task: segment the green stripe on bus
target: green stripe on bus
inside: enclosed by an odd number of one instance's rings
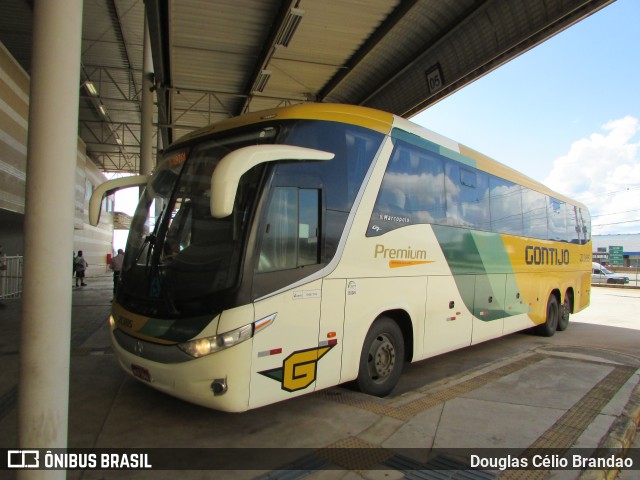
[[[465,165],[476,168],[477,164],[476,160],[436,143],[432,142],[417,135],[398,128],[394,128],[391,133],[391,137],[405,142],[418,147],[441,155],[445,157],[459,162]]]
[[[506,311],[504,303],[507,278],[514,278],[512,266],[503,241],[501,235],[493,233],[470,230],[447,226],[433,225],[433,229],[452,273],[460,294],[468,310],[481,320],[486,321],[501,319],[522,312]]]

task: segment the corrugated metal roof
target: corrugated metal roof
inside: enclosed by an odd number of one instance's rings
[[[80,86],[79,133],[87,145],[88,155],[104,170],[129,170],[139,168],[144,16],[148,15],[156,78],[156,122],[162,146],[197,128],[238,114],[295,103],[315,101],[363,104],[409,117],[607,4],[609,0],[361,0],[84,0],[82,47],[82,82],[91,81],[99,93],[95,98]],[[30,68],[32,0],[3,0],[0,6],[0,39],[27,72]],[[296,25],[285,42],[282,38],[290,25]]]

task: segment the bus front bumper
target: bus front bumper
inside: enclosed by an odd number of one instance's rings
[[[240,412],[248,410],[252,338],[230,348],[199,358],[185,358],[186,354],[177,352],[178,347],[174,345],[159,345],[129,337],[135,344],[135,348],[124,349],[118,338],[125,334],[112,327],[111,332],[112,345],[116,356],[123,370],[138,380],[158,390],[189,402],[217,410],[231,412]],[[173,363],[164,363],[168,360],[158,361],[161,357],[174,359]],[[165,348],[164,355],[160,353]],[[144,358],[149,356],[156,359]],[[136,354],[129,350],[141,353]]]

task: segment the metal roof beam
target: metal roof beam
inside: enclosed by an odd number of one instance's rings
[[[237,115],[248,111],[253,93],[254,86],[265,70],[275,51],[276,45],[276,40],[283,30],[286,24],[286,20],[291,10],[297,7],[299,0],[284,0],[276,17],[272,23],[276,27],[271,29],[268,37],[264,44],[264,48],[258,57],[258,61],[251,75],[248,83],[243,90],[247,96],[239,112],[233,112]]]
[[[447,82],[443,88],[418,102],[410,108],[397,113],[405,118],[409,118],[488,73],[527,51],[574,24],[613,2],[615,0],[574,0],[573,4],[578,5],[569,9],[562,15],[551,20],[547,25],[523,38],[515,44],[509,46],[489,60],[479,65],[462,77]],[[400,72],[390,77],[385,86],[396,80],[407,70],[422,59],[421,55]],[[452,31],[444,33],[438,41],[443,40]],[[457,30],[462,22],[451,30]],[[369,97],[370,99],[374,96],[380,89]]]
[[[161,125],[168,125],[172,124],[170,112],[170,94],[169,90],[172,82],[170,74],[170,50],[169,37],[168,2],[161,0],[145,0],[145,12],[147,16],[153,61],[155,78],[157,89],[158,115],[158,123]],[[162,145],[167,146],[173,141],[172,128],[161,128]]]
[[[134,92],[138,91],[136,84],[135,77],[132,72],[133,69],[129,50],[123,34],[121,19],[122,17],[114,0],[110,0],[107,4],[107,8],[111,16],[114,32],[121,46],[121,50],[124,64],[129,71],[129,83]]]
[[[420,0],[402,0],[394,10],[376,30],[349,59],[346,63],[329,81],[320,91],[317,96],[318,101],[324,101],[339,84],[349,75],[350,75],[357,66],[385,37],[395,26],[414,6]]]

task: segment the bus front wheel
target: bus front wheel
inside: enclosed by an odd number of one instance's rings
[[[551,294],[547,302],[546,317],[546,321],[543,323],[534,327],[535,333],[541,336],[550,337],[554,335],[558,327],[560,316],[560,309],[557,298],[554,294]]]
[[[366,336],[361,354],[357,382],[358,388],[364,393],[380,397],[388,395],[396,385],[401,374],[404,363],[404,342],[401,330],[395,321],[387,317],[380,317],[374,322]]]

